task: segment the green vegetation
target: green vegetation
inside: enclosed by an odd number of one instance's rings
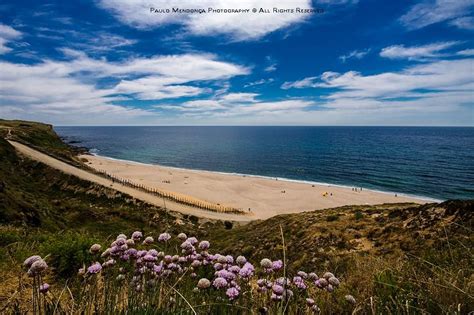
[[[6,138],[20,142],[32,147],[38,150],[53,156],[64,161],[74,164],[79,165],[78,161],[75,156],[80,150],[67,145],[60,138],[55,132],[52,125],[49,125],[35,122],[12,120],[6,120],[0,119],[0,138]]]
[[[104,245],[111,243],[119,233],[131,234],[135,229],[156,237],[163,232],[168,232],[174,237],[182,232],[211,242],[213,250],[224,254],[243,255],[255,263],[266,257],[275,260],[284,258],[280,226],[284,233],[288,272],[293,273],[299,270],[324,272],[330,269],[341,281],[341,286],[331,295],[319,295],[318,305],[324,313],[391,314],[466,314],[474,310],[473,215],[474,201],[450,201],[440,204],[415,205],[411,204],[396,204],[373,206],[351,206],[275,217],[241,226],[231,222],[215,222],[170,212],[141,202],[111,189],[80,180],[18,155],[10,144],[3,139],[12,128],[11,138],[75,163],[75,151],[61,141],[50,127],[42,124],[0,120],[0,209],[0,313],[24,312],[31,307],[31,279],[26,276],[20,265],[29,256],[37,254],[45,258],[51,270],[44,277],[51,285],[50,293],[59,296],[66,285],[75,296],[82,284],[75,275],[84,262],[87,266],[96,259],[87,251],[93,243]],[[232,306],[221,305],[215,311],[221,313],[250,313],[237,306],[242,305],[252,308],[251,301],[245,299],[233,301]],[[192,297],[195,283],[189,279],[178,288],[184,297]],[[188,306],[178,294],[173,297],[184,312],[189,312]],[[355,306],[343,300],[346,294],[352,294],[357,302]],[[295,309],[289,308],[289,313],[296,313]]]

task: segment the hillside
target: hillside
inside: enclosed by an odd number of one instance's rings
[[[0,119],[0,138],[6,138],[20,142],[48,154],[60,159],[76,165],[80,165],[76,157],[77,153],[85,151],[79,148],[70,146],[63,142],[54,130],[52,125],[34,122],[14,120],[6,120]]]
[[[114,235],[141,230],[144,234],[155,235],[165,231],[174,236],[181,232],[209,240],[213,249],[225,254],[244,255],[255,262],[263,258],[282,259],[284,247],[289,271],[331,270],[338,275],[343,283],[333,297],[322,300],[320,305],[329,307],[332,313],[350,312],[350,305],[337,303],[346,294],[352,294],[358,301],[356,308],[363,313],[417,313],[421,310],[434,314],[459,312],[466,314],[474,309],[474,288],[472,247],[474,243],[473,224],[474,201],[455,201],[419,206],[411,204],[396,204],[372,206],[352,206],[279,216],[241,226],[227,222],[210,221],[171,212],[144,203],[108,188],[89,183],[67,175],[19,155],[8,142],[0,137],[0,276],[4,280],[0,286],[0,310],[10,310],[14,302],[25,303],[29,295],[12,297],[18,286],[18,276],[22,273],[20,265],[25,258],[34,254],[47,255],[55,276],[49,283],[61,283],[75,274],[82,265],[81,260],[89,260],[88,248],[95,242],[105,243]],[[37,123],[0,121],[0,125],[13,129],[12,137],[76,164],[74,149],[63,143],[49,126]],[[280,227],[285,235],[282,240]]]

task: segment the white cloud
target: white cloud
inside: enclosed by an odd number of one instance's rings
[[[244,87],[248,87],[261,85],[266,84],[273,82],[274,82],[274,80],[273,78],[269,78],[267,79],[261,79],[245,84]]]
[[[157,105],[156,108],[181,112],[184,116],[188,117],[225,118],[241,116],[243,117],[256,116],[275,116],[282,115],[286,113],[292,113],[303,110],[313,105],[315,102],[299,99],[291,99],[280,101],[262,101],[255,99],[260,95],[255,93],[231,93],[210,99],[203,99],[190,101],[175,105]]]
[[[272,72],[276,70],[277,70],[277,64],[272,64],[268,66],[263,70],[266,72]]]
[[[216,56],[208,54],[190,54],[131,59],[119,62],[109,62],[104,59],[93,59],[80,52],[72,50],[64,50],[65,55],[69,56],[70,61],[58,61],[46,60],[40,63],[31,65],[6,62],[0,62],[0,106],[2,115],[10,117],[22,112],[21,117],[28,117],[32,112],[38,117],[47,117],[47,121],[53,117],[61,121],[74,114],[78,121],[93,114],[95,119],[103,118],[107,120],[131,117],[156,115],[152,111],[123,105],[119,105],[130,96],[140,99],[164,99],[198,95],[206,89],[190,85],[200,81],[225,80],[237,75],[248,73],[248,68],[217,60]],[[95,83],[100,78],[107,78],[111,79],[122,78],[120,82],[107,88],[96,87]],[[127,96],[116,96],[117,92]]]
[[[297,88],[301,88],[316,87],[317,85],[315,82],[315,80],[319,77],[308,77],[301,80],[299,80],[291,82],[284,82],[281,87],[283,89]]]
[[[418,121],[430,121],[428,117],[436,117],[440,122],[445,115],[456,115],[460,124],[473,124],[472,116],[466,115],[465,105],[474,107],[474,79],[472,75],[472,66],[474,59],[459,59],[457,60],[445,60],[411,66],[399,72],[386,72],[378,74],[365,76],[358,72],[350,71],[342,74],[334,72],[326,72],[317,77],[310,77],[294,82],[286,82],[285,88],[302,88],[306,87],[328,89],[332,89],[328,95],[321,97],[320,109],[319,113],[325,109],[343,116],[351,117],[359,122],[374,123],[371,119],[379,120],[379,124],[385,118],[398,124],[407,124],[406,121],[414,119]]]
[[[463,50],[459,51],[458,50],[457,55],[466,56],[473,56],[474,54],[474,49],[467,49]]]
[[[271,8],[275,7],[282,8],[311,8],[311,0],[234,0],[230,1],[212,0],[203,0],[198,2],[190,0],[183,0],[179,2],[171,3],[165,0],[148,1],[144,0],[99,0],[99,5],[113,14],[122,22],[131,26],[144,29],[159,27],[172,24],[184,26],[186,32],[195,35],[215,36],[224,34],[229,35],[236,40],[254,40],[262,37],[269,33],[300,23],[309,18],[310,14],[284,14],[270,13],[266,14],[242,13],[215,13],[193,14],[167,13],[150,13],[150,7],[158,9],[171,9],[175,7],[183,9],[203,9],[207,12],[208,8],[223,9],[234,9]]]
[[[474,4],[473,0],[429,0],[417,4],[411,7],[409,11],[398,20],[408,29],[419,29],[436,23],[453,20],[454,19],[463,17],[470,14],[473,8]],[[457,25],[459,28],[463,24]]]
[[[370,49],[365,49],[367,50],[355,50],[351,52],[346,55],[342,55],[338,58],[344,63],[349,59],[361,59],[367,55],[370,51]]]
[[[230,93],[221,97],[221,100],[231,103],[238,103],[255,102],[255,98],[259,95],[255,93]]]
[[[474,30],[474,17],[470,16],[465,16],[467,17],[463,17],[455,19],[450,22],[450,24],[457,27],[461,29],[472,30]]]
[[[266,56],[265,59],[266,64],[267,64],[264,69],[265,72],[272,72],[277,70],[277,65],[278,65],[275,59],[271,56]]]
[[[445,54],[439,53],[460,43],[456,41],[450,41],[448,42],[441,42],[430,44],[417,46],[407,47],[403,45],[395,45],[383,48],[380,53],[380,56],[391,59],[407,59],[416,60],[428,58],[442,57]]]
[[[7,46],[8,43],[17,39],[21,38],[22,34],[22,33],[18,31],[7,25],[1,24],[0,25],[0,54],[4,54],[10,52],[12,49],[8,47]]]
[[[354,71],[350,71],[343,74],[333,73],[324,73],[321,77],[321,82],[313,82],[313,86],[327,88],[337,88],[341,90],[333,93],[329,98],[351,97],[352,98],[391,98],[406,97],[408,92],[415,92],[420,90],[437,91],[442,91],[451,89],[455,89],[460,91],[467,90],[467,86],[473,83],[472,70],[471,70],[473,59],[462,59],[460,60],[447,60],[434,62],[410,67],[400,72],[389,72],[368,76],[364,76],[359,73]],[[419,96],[423,96],[422,92]]]

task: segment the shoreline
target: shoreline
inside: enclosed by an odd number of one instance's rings
[[[387,203],[412,203],[423,204],[440,201],[424,197],[416,197],[395,193],[377,191],[363,188],[356,191],[349,186],[321,183],[283,178],[255,175],[180,168],[120,159],[90,153],[86,155],[79,155],[79,158],[85,158],[89,167],[150,187],[186,195],[217,204],[221,204],[241,209],[250,213],[257,219],[265,219],[279,214],[304,212],[342,206],[357,205],[371,205]]]
[[[200,173],[206,173],[224,175],[242,177],[257,178],[267,180],[273,180],[277,179],[279,181],[293,183],[298,183],[312,185],[317,185],[323,187],[336,187],[348,189],[354,188],[353,186],[312,181],[307,180],[293,179],[281,177],[272,177],[264,175],[260,175],[230,172],[213,171],[200,169],[186,168],[171,166],[160,164],[147,163],[130,160],[115,158],[94,153],[89,150],[88,153],[79,155],[80,157],[89,155],[109,160],[120,162],[145,166],[153,166],[181,171]],[[356,188],[361,188],[366,191],[390,195],[394,195],[396,194],[401,197],[411,198],[421,200],[428,202],[439,203],[446,201],[444,200],[425,196],[421,196],[403,193],[373,189],[360,186]]]

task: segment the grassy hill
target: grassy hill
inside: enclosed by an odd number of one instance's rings
[[[256,221],[240,227],[227,222],[214,222],[167,211],[158,207],[152,206],[110,189],[83,181],[18,155],[10,144],[3,139],[10,129],[11,138],[32,146],[71,163],[77,163],[74,149],[63,143],[50,126],[38,123],[0,120],[0,276],[3,280],[0,285],[0,313],[13,313],[18,308],[24,311],[28,309],[31,294],[18,294],[21,283],[29,281],[20,266],[25,258],[36,253],[45,256],[53,272],[46,278],[59,288],[66,282],[73,288],[80,285],[73,277],[83,262],[92,262],[88,248],[94,243],[109,244],[115,235],[140,230],[146,235],[156,236],[165,231],[174,236],[181,232],[211,241],[213,251],[236,256],[242,254],[256,263],[263,258],[282,259],[284,248],[288,272],[320,270],[331,270],[341,279],[342,285],[330,296],[322,295],[319,304],[324,313],[349,313],[355,310],[360,313],[410,314],[415,313],[467,313],[474,310],[473,241],[473,201],[450,201],[420,206],[412,204],[396,204],[372,206],[352,206],[277,216],[264,221]],[[346,294],[353,294],[357,301],[356,306],[341,302]],[[192,288],[183,284],[186,296],[191,295]],[[234,308],[225,308],[227,313],[237,313]]]

